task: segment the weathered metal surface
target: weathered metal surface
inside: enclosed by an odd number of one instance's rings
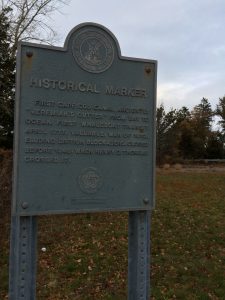
[[[37,215],[37,214],[127,210],[150,210],[154,205],[154,166],[156,73],[156,61],[131,58],[121,56],[118,42],[112,33],[102,26],[91,23],[86,23],[78,26],[70,32],[63,48],[51,47],[27,43],[20,43],[18,54],[17,91],[15,141],[15,169],[13,213],[21,215]]]
[[[150,300],[150,211],[137,211],[129,213],[129,236],[128,259],[128,300]]]
[[[9,300],[36,300],[36,240],[37,236],[36,221],[36,217],[18,216],[12,216],[11,227],[10,255],[9,280]]]

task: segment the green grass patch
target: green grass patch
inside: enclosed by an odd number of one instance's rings
[[[151,238],[151,290],[152,300],[176,299],[189,300],[225,299],[225,191],[224,187],[225,179],[225,173],[192,173],[160,172],[157,176],[157,191],[156,208],[152,215]],[[89,300],[97,299],[110,300],[120,300],[127,299],[127,247],[128,213],[98,213],[63,216],[38,217],[38,263],[37,286],[37,299],[52,300],[80,299]],[[0,299],[6,299],[8,282],[8,243],[6,239],[1,250],[0,262],[1,266],[0,275]],[[41,247],[46,247],[46,252],[41,251]]]

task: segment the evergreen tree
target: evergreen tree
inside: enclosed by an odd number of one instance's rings
[[[218,104],[216,109],[215,114],[220,117],[219,123],[222,129],[223,134],[225,135],[225,95],[223,98],[219,98],[219,104]]]
[[[193,127],[192,120],[190,117],[182,121],[180,125],[180,136],[179,143],[178,148],[179,146],[179,151],[181,158],[186,159],[193,159],[195,156],[195,131]]]
[[[207,98],[202,98],[200,104],[196,105],[193,110],[191,114],[191,117],[192,127],[194,131],[194,146],[194,157],[192,158],[205,158],[207,155],[207,151],[208,143],[211,132],[211,127],[213,115],[213,112],[211,106]]]
[[[157,108],[156,117],[156,143],[157,161],[160,165],[162,163],[165,156],[169,154],[169,148],[170,150],[168,137],[170,129],[173,127],[175,120],[175,110],[170,110],[167,114],[166,112],[163,104],[162,104]]]
[[[190,112],[186,107],[182,107],[180,110],[172,109],[168,112],[165,111],[163,104],[162,103],[158,109],[157,107],[156,120],[156,124],[157,156],[157,162],[160,164],[167,160],[172,161],[177,159],[180,155],[179,143],[180,139],[180,124],[190,116]]]
[[[213,115],[213,111],[212,110],[211,105],[207,99],[203,97],[200,103],[201,104],[196,105],[193,110],[192,112],[193,120],[195,120],[197,125],[198,125],[199,131],[200,129],[203,134],[203,131],[206,135],[211,128],[212,119]]]
[[[10,25],[7,14],[10,12],[10,8],[3,8],[0,13],[0,146],[8,147],[12,147],[13,137],[13,126],[14,106],[15,84],[15,58],[13,54],[12,56],[12,51],[10,43],[10,35],[9,33]]]
[[[224,157],[224,141],[223,143],[224,138],[222,133],[218,131],[212,131],[209,138],[207,148],[207,158],[210,159],[223,159]]]

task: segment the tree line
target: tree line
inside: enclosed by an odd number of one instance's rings
[[[68,1],[58,0],[12,0],[5,3],[2,1],[0,13],[0,147],[8,148],[12,148],[13,142],[15,87],[16,59],[16,53],[17,45],[19,40],[36,41],[53,44],[56,34],[46,21],[55,10],[68,3]],[[170,109],[167,113],[162,103],[157,109],[156,114],[156,145],[157,161],[159,164],[168,161],[177,161],[181,159],[225,158],[225,96],[219,99],[215,110],[213,110],[208,100],[204,98],[190,111],[186,106],[179,109]],[[212,124],[215,116],[219,117],[219,130],[214,130]]]
[[[213,110],[208,99],[204,98],[201,99],[200,103],[190,110],[186,107],[182,107],[181,109],[173,109],[173,108],[166,112],[163,103],[157,108],[156,117],[156,128],[157,160],[158,164],[166,162],[174,162],[185,159],[225,159],[225,96],[218,99],[218,103],[215,110]],[[217,116],[218,129],[214,130],[215,124],[214,118]]]

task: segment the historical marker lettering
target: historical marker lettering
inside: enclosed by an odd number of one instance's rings
[[[23,215],[90,211],[150,209],[153,205],[153,195],[154,131],[156,65],[155,61],[125,58],[121,56],[118,43],[113,35],[103,27],[94,26],[90,24],[76,28],[70,33],[64,48],[54,48],[27,43],[21,43],[19,49],[18,78],[17,83],[20,87],[17,92],[16,149],[16,174],[14,186],[14,212]],[[62,201],[62,194],[67,199],[74,199],[76,193],[76,199],[82,199],[87,194],[95,194],[96,199],[108,199],[107,201],[91,202],[89,206],[81,204],[83,200],[70,202]],[[148,204],[142,202],[143,196],[152,199]],[[32,50],[33,56],[29,57],[25,54]],[[28,203],[26,209],[20,204],[24,202]],[[147,74],[145,68],[150,68],[151,72]]]

